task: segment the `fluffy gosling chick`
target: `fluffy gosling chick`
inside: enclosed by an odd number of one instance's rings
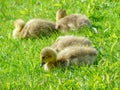
[[[52,68],[59,67],[63,68],[65,67],[72,66],[76,66],[89,65],[93,64],[93,63],[95,60],[95,58],[97,54],[97,50],[95,48],[89,47],[84,47],[74,46],[72,47],[68,47],[63,50],[57,54],[55,50],[49,47],[47,47],[41,50],[40,56],[41,58],[41,66],[44,66],[44,70],[46,71],[50,71]]]
[[[68,35],[66,36],[61,36],[57,38],[55,42],[50,46],[57,51],[58,52],[59,52],[65,48],[71,46],[91,46],[91,41],[88,39],[84,37],[75,36],[69,35],[71,36]]]
[[[13,32],[13,38],[26,38],[31,36],[34,37],[39,37],[41,35],[45,35],[43,34],[48,35],[49,35],[51,31],[52,32],[56,30],[55,28],[55,24],[51,22],[45,20],[37,19],[33,19],[29,21],[25,24],[25,22],[23,20],[19,19],[15,21],[14,24],[15,28]]]
[[[56,14],[56,21],[57,19],[55,28],[61,31],[61,32],[65,32],[69,30],[75,30],[82,27],[83,26],[88,25],[90,28],[91,24],[90,21],[86,16],[79,14],[73,14],[65,16],[66,14],[64,10],[58,10]]]
[[[46,71],[50,71],[51,69],[55,67],[62,66],[62,67],[66,66],[66,63],[68,62],[61,60],[62,61],[57,61],[57,54],[55,50],[49,47],[45,47],[47,48],[42,49],[40,53],[40,55],[41,61],[40,66],[44,66],[44,70]]]

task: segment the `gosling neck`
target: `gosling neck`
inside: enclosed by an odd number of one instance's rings
[[[13,32],[13,36],[14,38],[18,38],[20,34],[20,28],[16,28]]]
[[[52,53],[50,61],[47,63],[51,64],[55,63],[57,59],[57,53],[53,48],[51,52],[52,52]]]
[[[55,67],[56,59],[57,59],[57,55],[55,55],[55,57],[51,60],[53,61],[48,62],[44,65],[44,69],[45,71],[49,71],[53,68]]]

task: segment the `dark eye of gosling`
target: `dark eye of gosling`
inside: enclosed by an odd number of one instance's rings
[[[42,59],[45,59],[45,56],[43,56]]]

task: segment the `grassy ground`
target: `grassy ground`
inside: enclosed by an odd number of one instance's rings
[[[29,90],[120,90],[120,24],[120,1],[110,0],[50,0],[13,0],[0,0],[0,57],[0,90],[9,90],[7,89],[16,90],[22,90],[20,89]],[[74,67],[71,69],[67,69],[63,71],[59,69],[55,69],[55,70],[49,73],[44,72],[43,68],[40,68],[39,65],[40,62],[39,57],[40,50],[44,47],[51,45],[57,37],[62,34],[53,34],[48,38],[43,37],[39,39],[17,40],[13,40],[12,36],[12,32],[14,28],[13,23],[16,18],[21,18],[27,21],[33,18],[41,18],[54,21],[55,23],[55,12],[60,8],[66,9],[68,14],[76,13],[80,13],[84,14],[89,17],[92,23],[93,27],[97,28],[98,34],[93,33],[93,32],[86,28],[83,28],[79,31],[75,32],[71,32],[65,33],[71,35],[84,36],[88,37],[92,42],[94,47],[98,50],[98,55],[96,59],[96,63],[90,67],[82,67],[80,68]]]

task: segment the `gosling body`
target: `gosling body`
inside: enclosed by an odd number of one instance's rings
[[[59,52],[65,48],[71,46],[91,46],[91,42],[88,38],[84,37],[75,36],[69,35],[65,35],[67,36],[61,36],[57,38],[55,42],[50,46],[57,51],[58,52]]]
[[[70,47],[66,48],[59,53],[58,52],[57,59],[57,60],[61,60],[59,61],[63,60],[67,60],[69,65],[70,66],[74,65],[77,66],[90,65],[94,63],[96,55],[97,55],[97,50],[95,48],[91,47],[86,47],[82,46],[84,47],[75,46],[74,47]]]
[[[39,37],[40,35],[44,35],[45,33],[46,36],[50,34],[52,32],[56,30],[55,28],[55,24],[49,21],[44,20],[40,19],[33,19],[29,21],[25,24],[25,22],[23,20],[19,19],[14,22],[15,30],[13,32],[13,38],[22,38],[35,37]]]
[[[57,29],[61,31],[61,32],[65,32],[71,30],[76,30],[82,27],[83,26],[88,25],[90,28],[91,24],[90,21],[85,15],[79,14],[73,14],[65,16],[66,14],[65,10],[58,10],[56,14],[56,21],[57,19],[56,23],[56,27],[55,25],[56,29]]]
[[[96,55],[97,55],[97,50],[95,48],[89,47],[82,47],[76,46],[74,47],[68,47],[63,50],[57,54],[55,50],[49,47],[42,49],[41,53],[40,54],[41,58],[41,62],[44,67],[45,72],[46,71],[49,71],[53,68],[58,67],[65,68],[63,67],[73,66],[77,66],[90,65],[94,63]],[[44,61],[44,65],[43,63]]]

